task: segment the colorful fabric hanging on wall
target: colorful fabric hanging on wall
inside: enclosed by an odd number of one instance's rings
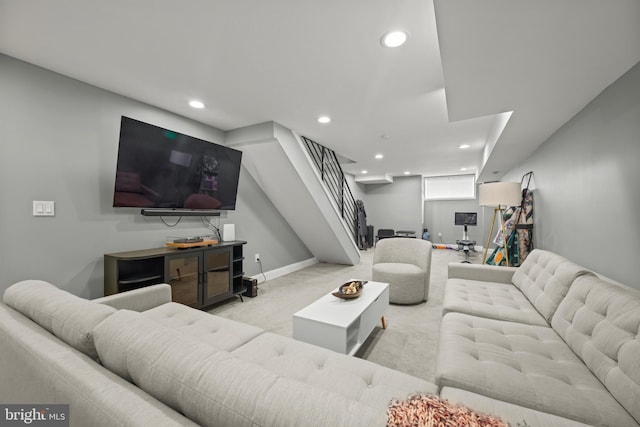
[[[533,249],[533,195],[529,188],[530,181],[533,173],[529,172],[522,177],[521,183],[526,185],[522,192],[522,198],[520,206],[516,206],[510,207],[504,210],[502,219],[504,224],[505,232],[507,236],[507,248],[510,266],[519,267]],[[486,261],[487,264],[496,265],[506,265],[506,260],[503,245],[502,231],[499,229],[494,240],[496,247]]]

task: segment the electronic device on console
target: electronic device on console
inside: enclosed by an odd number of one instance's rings
[[[166,246],[175,248],[180,249],[186,249],[207,246],[215,245],[219,243],[219,241],[217,237],[210,235],[203,235],[199,236],[175,237],[167,237],[165,244]]]
[[[200,237],[188,237],[186,238],[181,238],[175,239],[174,238],[173,243],[192,243],[203,242],[204,239]]]

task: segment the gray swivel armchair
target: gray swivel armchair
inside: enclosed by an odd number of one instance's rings
[[[420,239],[394,238],[387,238],[377,242],[374,254],[372,270],[372,280],[389,283],[389,298],[391,303],[400,304],[416,304],[428,300],[431,267],[432,247],[432,242]]]

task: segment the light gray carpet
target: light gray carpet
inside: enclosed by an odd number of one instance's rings
[[[381,325],[374,330],[369,338],[355,356],[434,382],[436,348],[437,345],[444,285],[447,277],[447,263],[464,261],[464,253],[451,250],[433,250],[429,302],[411,306],[391,305],[385,315],[387,329],[383,330]],[[362,252],[361,263],[355,266],[349,266],[321,263],[311,266],[290,274],[260,284],[257,298],[244,298],[244,302],[232,300],[214,307],[208,312],[220,316],[254,325],[275,333],[292,337],[292,314],[351,279],[370,280],[374,248]],[[481,253],[471,253],[470,262],[479,262],[482,257]]]

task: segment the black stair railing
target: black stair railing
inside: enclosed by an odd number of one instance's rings
[[[353,240],[357,244],[358,240],[357,225],[357,210],[353,194],[345,178],[344,173],[340,165],[335,152],[332,150],[319,144],[314,141],[302,136],[304,142],[310,155],[319,171],[322,179],[329,193],[336,203],[343,219],[351,230]]]

